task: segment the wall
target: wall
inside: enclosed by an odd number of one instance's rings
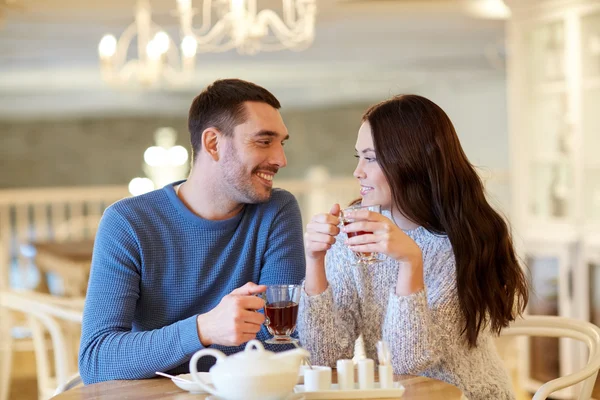
[[[171,116],[141,117],[91,117],[55,120],[0,120],[0,188],[17,187],[61,186],[107,184],[127,184],[131,178],[142,175],[142,158],[144,149],[153,144],[153,131],[160,126],[173,126],[179,133],[178,142],[189,148],[185,114],[178,117]],[[501,73],[475,79],[448,79],[440,83],[423,83],[414,86],[413,92],[427,96],[444,108],[454,123],[466,153],[475,165],[489,170],[508,170],[508,143],[506,113],[505,79]],[[355,167],[354,144],[361,117],[368,103],[299,110],[283,110],[283,116],[291,136],[286,152],[289,166],[281,171],[281,178],[302,177],[310,166],[323,163],[333,175],[350,175]],[[501,204],[509,194],[504,187],[499,195]]]

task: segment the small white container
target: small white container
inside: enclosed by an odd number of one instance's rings
[[[306,391],[316,391],[331,390],[332,375],[332,371],[330,367],[322,366],[312,366],[312,369],[310,368],[304,370],[304,385]]]
[[[378,369],[379,373],[379,381],[381,389],[386,388],[392,388],[393,386],[393,373],[392,366],[390,365],[379,365]]]
[[[355,388],[354,364],[351,359],[342,359],[337,361],[336,368],[337,366],[337,378],[338,386],[340,390],[351,390]]]
[[[371,359],[363,359],[358,361],[358,374],[359,388],[362,390],[372,389],[374,386],[374,361]]]

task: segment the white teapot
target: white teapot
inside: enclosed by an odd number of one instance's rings
[[[292,392],[297,380],[302,359],[310,355],[305,349],[299,348],[277,353],[265,350],[261,342],[257,340],[250,340],[243,351],[227,357],[224,353],[215,349],[201,349],[193,355],[189,365],[192,378],[201,388],[218,397],[227,400],[279,400],[285,398]],[[214,386],[205,384],[198,375],[197,363],[200,358],[206,356],[214,356],[217,360],[216,364],[210,369],[210,377]]]

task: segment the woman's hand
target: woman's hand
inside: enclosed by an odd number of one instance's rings
[[[328,286],[325,270],[325,254],[335,242],[335,238],[340,232],[338,227],[340,210],[339,204],[334,204],[329,213],[315,215],[307,225],[305,236],[306,274],[304,286],[305,292],[309,295],[317,295],[325,291]]]
[[[344,213],[344,217],[355,221],[343,227],[343,231],[347,233],[356,232],[368,232],[349,238],[346,242],[351,251],[369,253],[381,253],[400,262],[401,266],[398,271],[398,276],[396,286],[396,294],[400,296],[406,296],[424,289],[423,272],[423,263],[422,254],[419,246],[396,225],[391,220],[379,213],[362,209]]]
[[[338,227],[340,210],[339,204],[334,204],[329,213],[318,214],[313,217],[306,227],[306,232],[304,236],[305,240],[305,251],[307,259],[316,260],[323,260],[327,251],[335,242],[335,238],[340,232]]]
[[[355,221],[343,227],[343,231],[347,233],[358,232],[367,232],[367,233],[351,237],[346,242],[351,250],[357,252],[376,252],[384,254],[398,261],[412,261],[416,258],[421,259],[421,251],[417,244],[396,225],[390,219],[379,213],[370,211],[365,209],[360,210],[345,212],[344,217]]]

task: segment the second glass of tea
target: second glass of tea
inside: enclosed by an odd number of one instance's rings
[[[345,216],[346,212],[353,211],[362,209],[366,209],[370,211],[380,213],[381,209],[380,205],[373,205],[367,206],[357,205],[345,209],[341,211],[340,216],[340,220],[343,225],[347,225],[355,221],[352,219]],[[378,253],[356,252],[357,260],[357,264],[362,265],[371,265],[380,262]],[[348,232],[347,234],[348,238],[369,233],[372,232],[361,231],[356,232]]]
[[[265,324],[270,334],[274,337],[265,341],[266,343],[275,344],[288,344],[298,341],[290,336],[294,331],[296,327],[301,289],[301,285],[270,285],[264,294],[265,304],[264,310],[266,319]]]

